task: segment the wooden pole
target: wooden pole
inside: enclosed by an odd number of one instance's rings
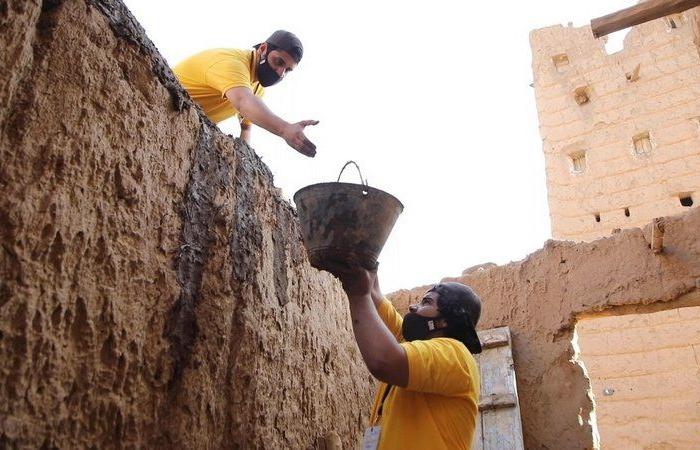
[[[644,2],[608,15],[591,20],[591,26],[594,36],[598,38],[623,29],[663,17],[673,14],[679,13],[700,5],[700,0],[649,0]]]
[[[665,222],[664,218],[655,218],[652,223],[652,239],[651,248],[654,254],[658,254],[662,252],[664,246]]]

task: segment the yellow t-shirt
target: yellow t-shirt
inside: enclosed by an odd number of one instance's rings
[[[243,123],[250,124],[249,120],[243,119],[224,94],[233,87],[246,87],[259,97],[263,97],[264,89],[257,80],[255,66],[257,59],[254,50],[226,49],[212,49],[201,52],[190,57],[177,64],[173,70],[182,85],[193,99],[199,104],[207,115],[213,122],[218,123],[237,114]]]
[[[378,450],[453,450],[460,449],[469,450],[472,445],[476,423],[480,385],[479,371],[474,358],[464,344],[452,338],[434,338],[423,341],[402,342],[408,358],[409,374],[408,386],[404,388],[393,386],[384,403],[380,421],[381,431]],[[384,300],[379,309],[379,314],[392,333],[401,341],[402,317],[388,300]],[[373,404],[370,424],[376,424],[379,407],[387,385],[381,382]]]

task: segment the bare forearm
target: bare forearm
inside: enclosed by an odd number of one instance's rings
[[[318,120],[303,120],[292,124],[275,115],[265,104],[262,100],[254,95],[248,88],[242,87],[236,87],[228,90],[225,94],[235,109],[239,111],[243,117],[264,129],[284,139],[288,145],[305,156],[312,157],[316,155],[316,146],[305,136],[304,131],[305,127],[318,124]]]
[[[375,279],[374,284],[371,290],[371,297],[374,304],[377,309],[379,309],[380,305],[383,301],[384,297],[379,284],[379,278],[378,275]]]
[[[290,124],[274,114],[258,97],[252,96],[247,96],[242,98],[237,106],[242,115],[258,126],[278,136],[282,136],[285,129]]]
[[[404,387],[407,383],[407,373],[408,369],[405,352],[378,315],[375,304],[371,295],[350,298],[350,309],[354,334],[363,359],[373,376],[383,381]]]

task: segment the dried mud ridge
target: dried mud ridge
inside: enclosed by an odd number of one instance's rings
[[[123,3],[117,0],[85,0],[87,4],[95,7],[104,15],[116,37],[122,38],[138,47],[142,53],[151,59],[153,73],[170,94],[173,108],[178,112],[193,105],[187,94],[177,80],[167,63],[159,53],[156,47],[147,37],[143,29]],[[44,3],[57,4],[64,0],[49,0]]]
[[[171,352],[174,362],[173,369],[174,373],[170,381],[171,388],[181,379],[182,373],[189,361],[193,345],[197,337],[198,330],[195,309],[201,297],[202,270],[209,255],[209,248],[212,243],[211,233],[216,212],[212,201],[216,193],[217,185],[226,185],[229,181],[230,168],[216,149],[212,148],[211,133],[209,126],[203,123],[194,156],[194,161],[180,214],[183,223],[179,250],[175,263],[178,281],[181,286],[181,294],[171,311],[169,320],[166,326],[165,335],[171,343]]]
[[[110,0],[57,1],[11,0],[0,5],[0,60],[9,68],[0,75],[0,291],[0,448],[148,447],[153,448],[309,448],[332,430],[348,448],[357,445],[371,397],[371,382],[352,340],[346,301],[337,282],[309,266],[301,241],[295,212],[274,187],[272,174],[248,145],[222,134],[192,102],[131,13],[121,2]]]
[[[212,243],[211,232],[218,213],[213,201],[217,190],[231,185],[232,166],[213,145],[212,136],[217,127],[200,113],[201,127],[187,186],[180,213],[183,224],[180,248],[175,263],[178,279],[182,289],[180,297],[172,309],[164,335],[171,341],[171,351],[175,362],[171,387],[177,383],[189,361],[189,357],[198,332],[195,309],[200,297],[202,271],[208,257],[209,247]],[[254,190],[249,183],[254,179],[251,168],[266,177],[269,184],[273,183],[272,175],[255,154],[245,147],[239,147],[243,161],[237,165],[235,176],[235,189],[237,197],[235,223],[237,228],[231,237],[230,245],[235,277],[238,282],[246,282],[254,272],[255,249],[260,247],[262,242],[254,208]],[[151,60],[153,73],[170,94],[173,108],[178,111],[191,107],[198,108],[184,91],[167,64],[131,13],[121,1],[111,0],[86,0],[87,4],[94,6],[105,16],[115,36],[126,40],[139,48],[142,54]],[[290,301],[287,295],[286,260],[287,233],[289,227],[287,217],[293,210],[279,201],[280,208],[289,210],[281,212],[279,225],[275,231],[275,280],[280,306]],[[55,8],[61,1],[50,1],[50,8]]]

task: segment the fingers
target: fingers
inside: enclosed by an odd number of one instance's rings
[[[316,125],[320,122],[317,120],[304,120],[299,122],[299,124],[303,127],[309,126],[312,125]]]
[[[362,269],[359,265],[351,264],[345,262],[335,261],[326,261],[323,265],[324,270],[326,270],[332,273],[337,276],[352,276],[361,273]]]
[[[296,141],[293,146],[297,151],[309,157],[314,157],[316,154],[316,146],[310,141],[304,137],[303,139]]]
[[[315,125],[320,122],[316,120],[305,120],[295,124],[296,129],[294,133],[286,138],[288,144],[299,152],[308,157],[314,157],[316,154],[316,146],[303,134],[303,128],[309,125]]]
[[[301,153],[309,157],[314,157],[316,154],[316,147],[312,142],[307,139],[304,139],[302,148]]]

